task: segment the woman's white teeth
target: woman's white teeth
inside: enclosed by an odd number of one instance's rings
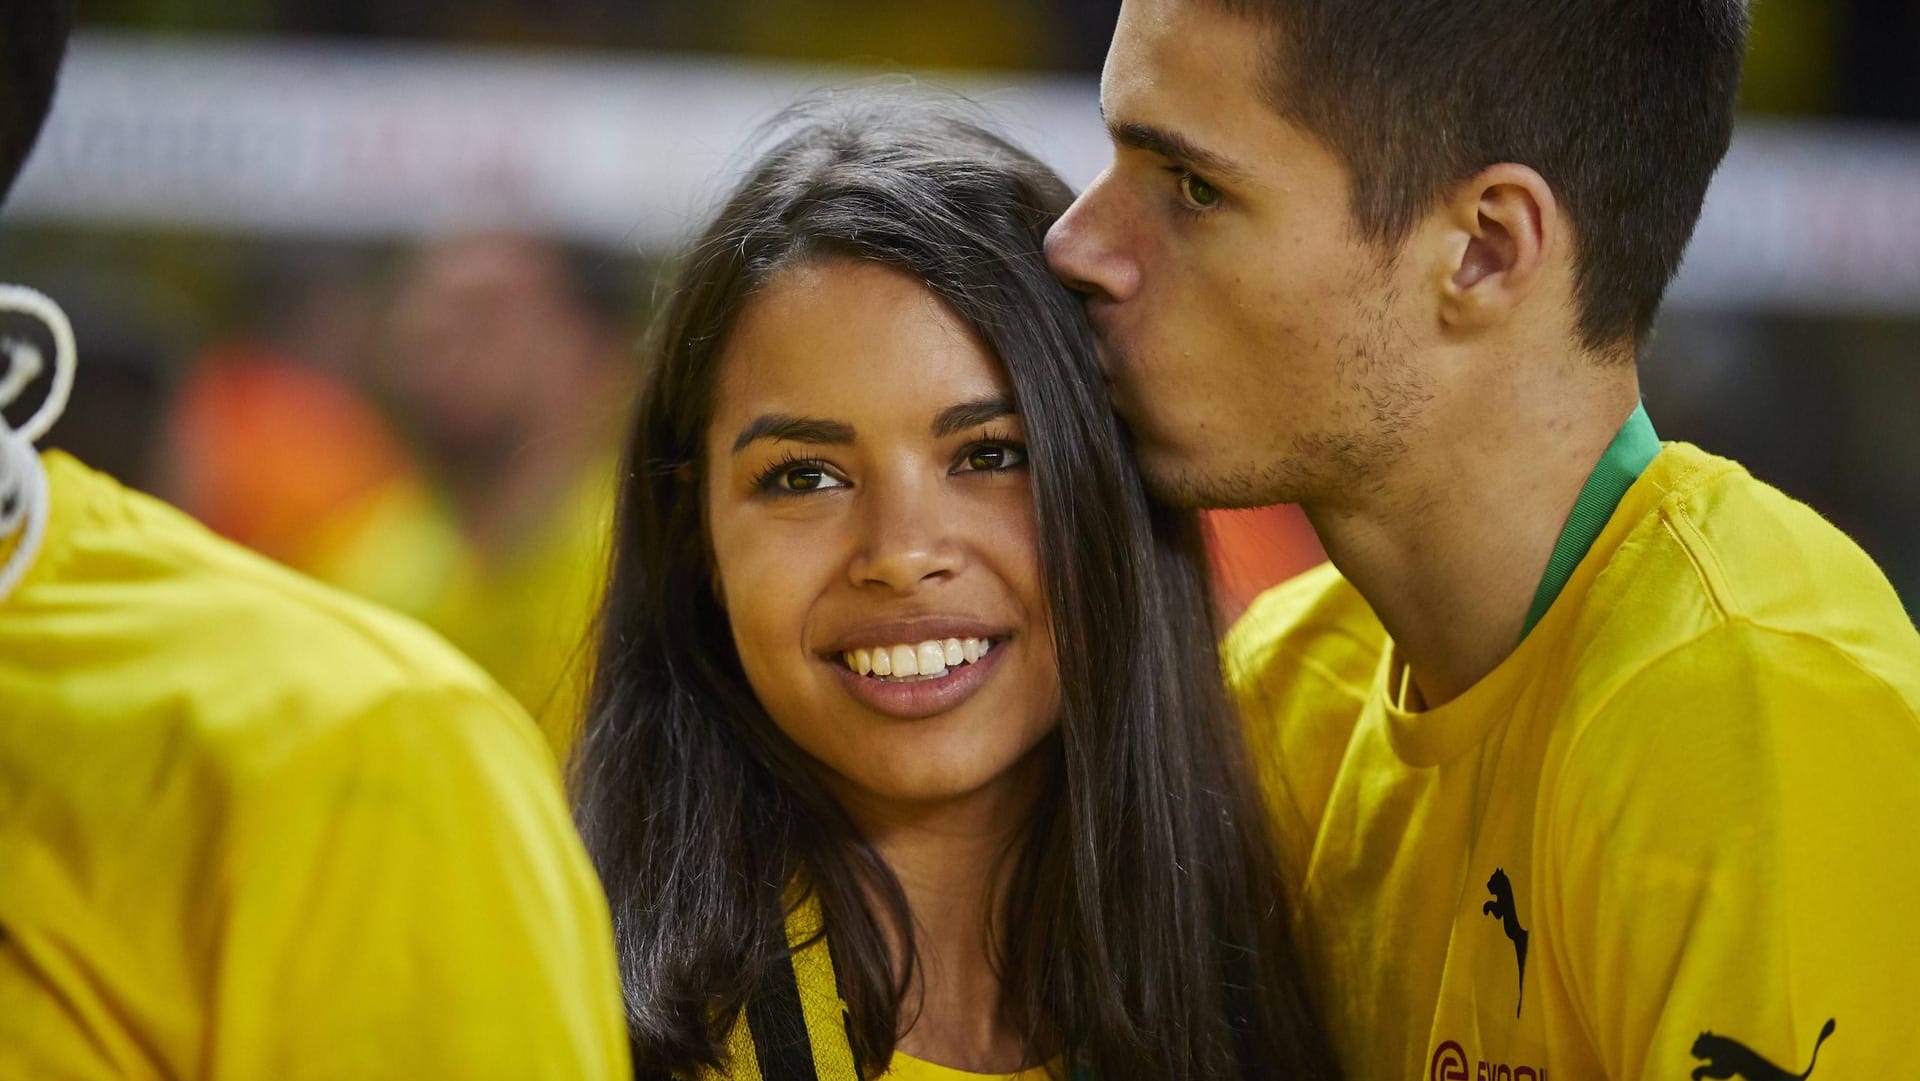
[[[844,661],[850,669],[860,674],[903,680],[937,678],[946,675],[949,668],[977,661],[993,647],[990,639],[974,638],[949,638],[942,640],[927,640],[916,645],[904,644],[848,651],[844,655]]]
[[[944,674],[947,668],[943,643],[938,641],[928,641],[917,646],[917,672],[928,675]]]

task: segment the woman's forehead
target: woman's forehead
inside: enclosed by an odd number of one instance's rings
[[[903,271],[877,263],[834,260],[784,269],[746,303],[723,354],[715,404],[714,428],[738,427],[765,413],[831,419],[859,428],[926,427],[935,416],[955,404],[1009,396],[1012,389],[1001,364],[964,322],[923,283]]]

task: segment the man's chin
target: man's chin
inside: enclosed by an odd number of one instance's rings
[[[1201,510],[1242,510],[1295,501],[1297,496],[1276,477],[1263,477],[1250,468],[1211,470],[1142,442],[1137,453],[1140,470],[1149,493],[1155,500],[1176,507]]]
[[[1215,505],[1216,487],[1210,478],[1176,456],[1142,443],[1137,449],[1137,457],[1142,476],[1149,494],[1158,501],[1172,506],[1191,509],[1212,509]]]

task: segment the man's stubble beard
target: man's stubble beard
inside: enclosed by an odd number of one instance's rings
[[[1319,504],[1365,498],[1383,491],[1409,451],[1408,435],[1422,425],[1425,408],[1434,397],[1430,375],[1407,361],[1407,336],[1392,315],[1397,295],[1381,278],[1367,277],[1355,282],[1347,300],[1366,311],[1335,344],[1339,393],[1332,404],[1335,415],[1317,427],[1293,433],[1277,456],[1260,461],[1237,461],[1215,470],[1155,460],[1151,453],[1138,455],[1148,490],[1159,500],[1181,507],[1230,510],[1288,503]]]

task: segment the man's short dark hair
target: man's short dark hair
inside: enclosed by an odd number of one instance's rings
[[[72,19],[71,4],[66,0],[0,0],[0,200],[4,199],[33,146],[50,109],[58,71],[63,59]]]
[[[1516,162],[1538,170],[1552,188],[1575,227],[1577,330],[1587,348],[1601,350],[1644,338],[1693,232],[1709,183],[1729,144],[1748,27],[1747,0],[1312,0],[1211,0],[1272,28],[1266,91],[1282,114],[1329,144],[1351,167],[1353,213],[1358,229],[1384,247],[1396,246],[1450,188],[1495,163]]]

